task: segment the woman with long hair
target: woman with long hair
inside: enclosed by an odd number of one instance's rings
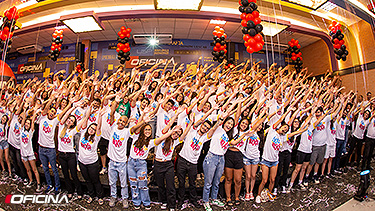
[[[0,162],[2,169],[2,175],[6,177],[9,175],[11,175],[11,166],[9,156],[9,146],[8,141],[9,117],[5,114],[4,114],[1,119],[0,124]],[[8,172],[6,171],[3,158],[3,154],[8,168]]]

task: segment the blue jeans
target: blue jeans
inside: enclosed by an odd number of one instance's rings
[[[147,186],[147,164],[146,160],[140,159],[134,159],[130,157],[129,157],[127,169],[128,169],[128,173],[130,185],[131,186],[132,198],[133,204],[136,206],[140,206],[142,202],[144,206],[150,206],[150,201],[149,190]]]
[[[110,191],[111,197],[117,198],[117,188],[116,184],[119,176],[121,187],[121,193],[122,199],[127,199],[128,197],[127,177],[127,163],[125,162],[118,162],[111,160],[110,160],[109,164],[108,173],[109,179]]]
[[[52,187],[52,183],[49,170],[49,164],[50,164],[54,175],[55,185],[56,188],[60,188],[60,181],[58,171],[56,164],[56,153],[55,148],[47,148],[40,146],[39,149],[39,157],[42,164],[44,173],[46,178],[47,184]]]
[[[334,159],[333,160],[333,165],[332,169],[335,170],[337,170],[339,167],[340,163],[340,159],[345,147],[345,140],[336,139],[337,143],[336,141],[336,155]]]
[[[205,158],[203,163],[204,181],[203,195],[203,199],[204,203],[209,201],[210,190],[212,186],[211,197],[213,199],[217,199],[217,195],[219,190],[219,187],[220,179],[222,175],[224,170],[224,166],[225,162],[224,155],[216,155],[210,152],[209,151]]]

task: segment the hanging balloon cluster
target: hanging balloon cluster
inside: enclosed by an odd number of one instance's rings
[[[288,42],[289,47],[288,50],[290,53],[290,57],[292,61],[291,63],[292,63],[297,71],[300,71],[302,68],[303,63],[302,58],[302,52],[300,52],[300,49],[301,47],[298,40],[292,39]]]
[[[344,39],[344,35],[342,32],[341,28],[341,24],[336,22],[337,21],[333,21],[329,27],[330,32],[329,33],[330,37],[331,36],[334,49],[334,53],[336,54],[336,59],[339,60],[341,59],[346,62],[347,56],[349,53],[347,49],[346,50],[346,45],[344,45],[345,41],[342,39]]]
[[[130,59],[130,51],[131,49],[129,43],[130,34],[132,30],[123,26],[122,26],[119,32],[118,33],[118,39],[117,37],[118,42],[116,51],[118,52],[118,60],[120,60],[120,63],[123,64],[127,61],[131,60]]]
[[[49,57],[52,59],[50,60],[56,61],[60,54],[61,48],[63,41],[63,30],[58,30],[56,29],[53,34],[52,37],[52,43],[50,52]]]
[[[261,34],[263,27],[260,23],[261,23],[261,18],[259,17],[259,13],[257,3],[256,5],[256,0],[240,0],[239,2],[240,6],[239,7],[239,11],[242,13],[240,17],[242,19],[241,24],[243,26],[242,31],[243,35],[244,34],[243,38],[245,42],[244,44],[248,53],[258,52],[259,51],[263,49],[264,43],[263,37]]]
[[[78,62],[80,63],[77,63],[75,70],[79,73],[81,73],[85,70],[82,63]]]
[[[11,48],[11,46],[14,28],[15,27],[15,23],[19,17],[18,11],[16,7],[14,6],[4,12],[3,22],[1,26],[0,37],[1,41],[0,46],[0,53],[2,53],[6,47],[6,52],[8,52]],[[7,41],[8,39],[8,43]]]
[[[226,47],[227,47],[225,39],[227,38],[227,34],[226,36],[224,29],[218,26],[216,26],[214,31],[213,32],[214,37],[213,48],[213,53],[212,51],[213,59],[214,61],[223,62],[224,59],[226,59],[226,55],[227,51]]]

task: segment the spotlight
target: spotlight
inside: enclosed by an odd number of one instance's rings
[[[369,170],[365,170],[360,173],[360,183],[357,191],[354,197],[354,199],[355,199],[361,202],[365,199],[367,198],[367,193],[366,193],[368,188],[370,184],[370,174],[369,176],[370,171]]]

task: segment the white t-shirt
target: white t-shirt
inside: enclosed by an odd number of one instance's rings
[[[206,133],[201,136],[198,134],[199,128],[196,129],[192,126],[188,134],[186,135],[183,146],[179,154],[180,156],[191,163],[196,164],[198,163],[198,160],[204,143],[208,141],[209,140]]]
[[[22,157],[30,156],[34,155],[34,153],[32,145],[32,138],[34,131],[26,131],[23,127],[21,130],[21,140],[20,149],[20,153]]]
[[[129,126],[130,127],[131,127],[137,124],[139,119],[143,113],[143,111],[141,109],[141,102],[139,101],[137,101],[135,106],[133,107],[131,107],[131,117],[135,118],[136,120],[135,122],[131,122]]]
[[[163,135],[162,131],[168,124],[173,116],[171,112],[167,113],[162,107],[159,107],[157,114],[157,120],[156,133],[156,137],[161,137]]]
[[[86,113],[87,109],[84,109],[80,107],[78,107],[72,112],[72,116],[73,114],[76,118],[77,122],[78,125],[79,123],[79,122],[83,120],[84,116]]]
[[[82,164],[87,165],[95,163],[98,159],[97,147],[99,142],[100,136],[100,135],[95,134],[93,141],[93,142],[90,141],[85,139],[85,135],[84,137],[86,131],[81,131],[81,134],[79,144],[79,152],[78,159]]]
[[[67,128],[65,135],[63,138],[60,138],[61,131],[63,130],[64,126],[64,125],[60,123],[59,125],[58,132],[58,151],[63,152],[70,152],[74,153],[75,152],[74,147],[74,135],[78,132],[76,127],[72,129]]]
[[[106,106],[106,112],[102,117],[102,125],[101,129],[102,133],[101,137],[102,137],[107,140],[109,140],[111,136],[111,131],[112,129],[110,123],[110,116],[111,108],[108,106]],[[114,122],[118,122],[116,121],[122,116],[119,113],[115,112],[114,115]]]
[[[184,111],[180,114],[179,115],[177,119],[177,125],[180,125],[184,131],[186,129],[190,122],[189,115],[188,117],[187,109],[184,110],[186,111]]]
[[[348,117],[344,117],[346,118],[341,118],[340,120],[336,120],[336,138],[341,140],[345,140],[345,134],[346,126],[349,125],[350,121]]]
[[[126,162],[127,160],[126,152],[127,148],[127,142],[131,134],[130,133],[130,128],[125,128],[121,130],[118,129],[118,127],[117,122],[112,126],[112,130],[111,135],[109,140],[108,153],[108,157],[112,160],[116,162]]]
[[[224,155],[226,152],[229,146],[229,142],[230,142],[229,138],[226,132],[222,127],[223,126],[219,126],[214,133],[212,137],[210,146],[209,151],[210,152],[216,155]]]
[[[328,132],[326,131],[329,131],[329,123],[331,120],[331,115],[327,115],[315,128],[315,130],[313,134],[313,138],[312,145],[315,146],[323,146],[327,144],[328,138]]]
[[[156,147],[155,158],[164,161],[168,161],[172,159],[173,152],[175,147],[182,142],[180,140],[179,138],[175,140],[171,143],[169,150],[165,151],[164,152],[163,148],[165,144],[165,141],[164,141]]]
[[[98,123],[99,115],[99,111],[96,112],[92,114],[91,113],[87,121],[87,126],[91,125],[92,123],[96,123],[96,124]]]
[[[297,150],[306,153],[312,153],[312,142],[313,138],[314,128],[313,124],[310,124],[307,130],[301,134],[301,137],[299,146]]]
[[[357,120],[356,125],[354,130],[353,135],[354,136],[359,139],[363,139],[364,137],[364,133],[367,126],[369,122],[369,120],[364,120],[363,115],[361,114],[359,114]]]
[[[18,120],[19,116],[19,115],[14,114],[11,123],[10,121],[9,134],[8,143],[10,144],[17,149],[20,149],[21,133],[21,125]]]
[[[7,138],[8,133],[7,135],[7,129],[8,129],[7,125],[0,124],[0,142],[6,140],[7,140],[8,136]]]
[[[275,162],[279,160],[279,151],[281,147],[286,141],[286,135],[283,136],[277,133],[278,132],[271,127],[267,135],[264,147],[262,158],[270,162]]]
[[[375,139],[375,118],[374,118],[370,121],[372,122],[369,122],[367,130],[367,132],[366,136],[370,138]]]
[[[260,139],[256,132],[254,134],[248,137],[247,136],[246,145],[246,149],[244,153],[244,157],[245,156],[250,159],[254,159],[258,160],[260,158],[260,154],[259,147]]]
[[[295,143],[296,139],[298,136],[299,135],[295,135],[295,136],[291,138],[287,138],[285,143],[281,146],[280,151],[281,152],[286,151],[284,150],[289,150],[287,151],[292,152],[293,147]],[[291,129],[290,128],[288,133],[291,133]]]
[[[337,131],[336,129],[338,125],[336,121],[335,121],[333,125],[332,125],[330,121],[329,124],[329,130],[327,130],[328,141],[327,142],[328,146],[336,146],[336,131]]]
[[[246,152],[245,151],[246,141],[247,137],[245,137],[241,140],[235,145],[230,144],[230,147],[233,147],[237,149],[242,153]],[[234,130],[233,135],[234,133],[233,138],[233,140],[237,140],[239,138],[245,133],[248,131],[243,132],[239,131],[237,127],[235,127]]]
[[[276,99],[271,99],[269,103],[271,104],[269,108],[269,114],[273,114],[275,112],[281,107],[283,107],[283,103],[279,104]],[[272,118],[268,120],[268,124],[272,127],[273,127],[273,124],[277,122],[281,117],[283,114],[283,108],[279,110]]]
[[[50,120],[46,115],[40,117],[39,126],[39,140],[38,142],[40,146],[48,148],[55,148],[54,136],[55,130],[56,127],[59,122],[59,121],[56,116],[54,119]]]
[[[155,139],[150,139],[149,142],[148,146],[144,145],[141,150],[140,148],[135,147],[135,143],[138,139],[139,135],[132,135],[133,140],[130,151],[130,157],[134,159],[140,159],[144,160],[147,159],[149,152],[149,150],[156,146],[155,141]]]

